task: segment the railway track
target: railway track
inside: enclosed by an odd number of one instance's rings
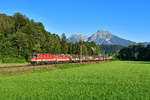
[[[83,63],[78,62],[74,63],[76,62],[72,63],[62,63],[54,64],[40,65],[33,65],[35,66],[31,65],[27,65],[15,66],[10,66],[0,67],[0,73],[4,71],[10,72],[17,71],[23,71],[34,68],[39,68],[50,67],[54,68],[54,66],[68,64],[91,64],[98,63],[107,62],[105,61],[98,61],[94,62],[95,61],[91,62],[81,62]]]

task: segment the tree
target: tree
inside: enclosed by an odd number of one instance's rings
[[[16,32],[20,30],[19,29],[25,25],[29,22],[28,18],[27,18],[21,14],[19,13],[15,13],[13,16],[13,18],[15,22],[15,30]]]
[[[67,41],[65,34],[66,33],[63,33],[61,39],[61,52],[65,54],[67,54],[68,50]]]
[[[147,61],[150,61],[150,45],[147,45],[145,55]]]
[[[74,43],[70,42],[68,44],[67,42],[68,48],[68,54],[73,54],[73,44]]]
[[[14,36],[13,34],[12,42],[13,40],[13,45],[17,48],[18,54],[19,57],[24,55],[24,51],[29,48],[29,41],[26,34],[22,32],[17,32]]]
[[[8,58],[11,58],[16,57],[17,54],[16,53],[17,49],[14,47],[13,46],[12,42],[7,39],[9,38],[5,38],[5,40],[4,38],[0,47],[1,57],[2,61],[3,61]]]
[[[14,33],[13,29],[14,31],[14,23],[15,25],[13,18],[9,16],[7,16],[4,14],[0,14],[0,35],[3,39],[4,38],[8,37],[8,35]]]

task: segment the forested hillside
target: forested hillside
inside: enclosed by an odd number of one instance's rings
[[[56,34],[52,34],[52,33],[46,31],[43,24],[40,22],[36,22],[33,20],[31,20],[25,16],[19,13],[15,13],[13,16],[9,16],[5,14],[0,14],[0,61],[5,62],[19,62],[28,61],[31,54],[34,53],[45,53],[58,54],[62,53],[67,54],[80,54],[80,45],[82,45],[83,55],[98,55],[100,52],[99,46],[97,45],[93,42],[82,42],[74,43],[68,42],[67,43],[65,34],[62,34],[62,37],[60,37]]]
[[[120,50],[124,48],[124,46],[116,45],[100,45],[100,49],[102,54],[109,55],[113,55],[118,54]]]

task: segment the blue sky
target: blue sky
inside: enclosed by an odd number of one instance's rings
[[[91,34],[95,33],[98,30],[107,30],[111,32],[116,35],[126,39],[138,42],[142,42],[149,41],[150,43],[150,0],[1,0],[0,5],[0,13],[5,13],[9,15],[13,15],[15,12],[19,12],[25,15],[31,19],[42,22],[44,24],[47,31],[61,35],[63,33],[64,33],[68,36],[69,36],[74,33]]]

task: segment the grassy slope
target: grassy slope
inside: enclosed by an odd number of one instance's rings
[[[55,70],[47,72],[40,72],[27,74],[7,75],[0,75],[0,100],[55,100],[62,100],[60,99],[67,100],[91,100],[98,99],[96,100],[105,99],[111,100],[110,99],[116,100],[120,99],[125,100],[131,99],[129,100],[140,99],[138,100],[144,99],[142,100],[150,99],[150,63],[146,62],[122,62],[116,61],[118,62],[111,62],[103,64],[100,64],[86,65],[86,67],[79,67],[60,70]]]
[[[16,66],[29,65],[29,63],[0,63],[0,67],[7,67]]]

